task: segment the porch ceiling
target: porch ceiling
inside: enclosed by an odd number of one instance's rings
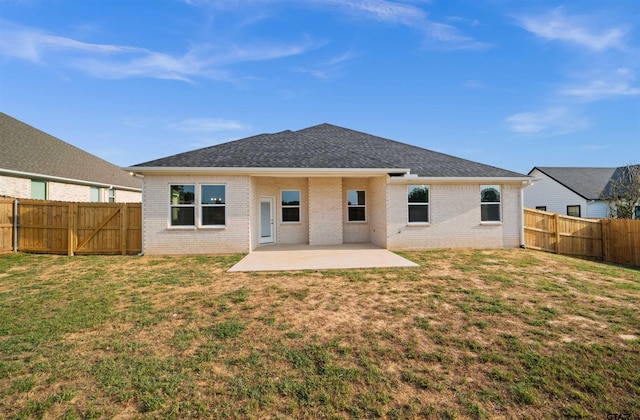
[[[270,245],[258,247],[227,271],[232,272],[263,271],[288,271],[311,270],[339,269],[374,268],[412,267],[420,266],[387,250],[371,244],[344,244],[331,246],[287,245]]]

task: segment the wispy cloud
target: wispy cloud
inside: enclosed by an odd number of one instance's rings
[[[337,72],[338,74],[345,64],[358,55],[351,52],[345,52],[345,53],[334,56],[312,67],[298,67],[293,71],[300,73],[308,74],[316,78],[324,80],[334,78]]]
[[[623,26],[618,26],[606,28],[599,28],[597,17],[573,16],[567,16],[560,7],[545,14],[533,16],[521,16],[516,18],[521,27],[539,37],[549,41],[559,41],[579,46],[594,51],[600,51],[622,47],[628,29]]]
[[[0,54],[37,63],[49,65],[70,66],[98,78],[117,79],[140,77],[189,81],[202,77],[223,80],[233,80],[225,67],[242,62],[270,60],[302,54],[321,45],[306,38],[299,42],[286,45],[264,43],[248,45],[227,45],[223,47],[212,45],[200,45],[193,47],[181,55],[174,55],[142,48],[118,45],[88,43],[48,33],[35,28],[26,27],[0,20]]]
[[[463,84],[464,87],[472,89],[479,89],[487,87],[484,83],[478,80],[473,79],[469,79],[464,81]]]
[[[239,121],[216,118],[189,118],[170,125],[169,128],[177,131],[186,132],[214,132],[238,130],[242,130],[250,128]]]
[[[311,0],[315,3],[339,7],[345,12],[383,22],[401,24],[409,26],[418,24],[426,18],[426,13],[421,9],[414,6],[383,0]]]
[[[452,25],[431,20],[423,9],[412,5],[384,0],[313,0],[314,2],[330,6],[337,6],[341,11],[364,18],[392,24],[400,24],[417,30],[426,36],[425,45],[432,47],[458,49],[482,49],[491,46],[463,34],[459,29]]]
[[[620,97],[636,96],[640,95],[640,87],[634,86],[635,78],[633,72],[626,67],[617,69],[616,71],[598,78],[590,80],[579,85],[575,84],[572,86],[561,89],[559,93],[566,96],[573,97],[588,102],[611,98]]]
[[[559,107],[535,112],[526,112],[514,114],[506,118],[505,120],[510,130],[519,134],[534,134],[549,135],[549,136],[566,134],[583,130],[589,127],[587,120],[582,117],[575,115],[566,108]]]
[[[430,48],[449,49],[484,49],[491,45],[476,40],[464,34],[457,28],[451,24],[439,22],[430,19],[424,7],[430,1],[422,1],[402,2],[387,0],[247,0],[185,0],[187,4],[211,7],[221,10],[246,10],[247,3],[266,6],[275,3],[288,3],[303,7],[320,7],[359,19],[374,21],[386,24],[406,26],[415,30],[425,38],[425,45]],[[448,22],[477,25],[478,21],[471,21],[461,18],[452,18]]]

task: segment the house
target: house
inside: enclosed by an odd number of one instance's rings
[[[610,210],[606,198],[611,196],[611,180],[618,178],[623,171],[624,167],[614,168],[572,167],[534,167],[528,174],[538,179],[535,184],[526,190],[524,201],[526,207],[577,217],[592,218],[605,218],[610,216]]]
[[[5,114],[0,112],[0,189],[0,196],[82,202],[141,202],[141,181],[119,167],[97,157]]]
[[[264,244],[290,244],[331,245],[351,243],[370,243],[393,250],[453,247],[519,247],[523,242],[523,220],[522,189],[532,180],[528,176],[329,124],[323,124],[300,130],[259,135],[139,164],[126,169],[144,176],[143,212],[144,254],[247,253]]]

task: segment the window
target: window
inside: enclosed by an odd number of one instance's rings
[[[634,210],[634,218],[640,220],[640,206],[636,206]]]
[[[99,187],[90,186],[90,202],[99,202],[100,200],[100,191]]]
[[[481,191],[481,222],[501,222],[501,191],[499,185],[481,185],[480,189]]]
[[[115,203],[115,190],[112,188],[111,187],[108,191],[108,202],[111,203]]]
[[[195,185],[170,185],[170,222],[171,226],[195,226]]]
[[[47,182],[42,180],[31,180],[31,198],[36,199],[47,200]]]
[[[282,222],[300,222],[300,190],[283,190],[281,193],[282,218]]]
[[[571,205],[567,206],[567,215],[570,216],[577,217],[581,217],[581,209],[580,205]]]
[[[429,223],[429,186],[408,185],[408,223]]]
[[[201,208],[201,226],[221,226],[225,225],[225,185],[201,185],[201,192],[200,196]]]
[[[347,199],[348,221],[351,222],[362,222],[366,221],[365,198],[365,191],[351,190],[347,190]]]
[[[536,206],[536,208],[535,206],[536,210],[546,211],[547,209],[547,207],[545,206]]]

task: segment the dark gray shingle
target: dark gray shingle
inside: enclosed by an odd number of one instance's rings
[[[610,182],[612,178],[617,179],[623,172],[624,167],[612,168],[582,167],[534,167],[530,173],[537,169],[538,170],[587,200],[597,200],[602,199],[609,195],[611,189]]]
[[[350,168],[410,168],[412,173],[427,177],[525,177],[525,175],[436,152],[364,133],[328,124],[322,124],[297,131],[285,131],[274,134],[264,134],[175,155],[139,164],[133,167],[217,167],[290,168],[329,168],[333,169]]]
[[[141,181],[131,176],[121,168],[20,121],[0,112],[0,169],[29,173],[39,174],[49,176],[137,189],[141,189]]]

